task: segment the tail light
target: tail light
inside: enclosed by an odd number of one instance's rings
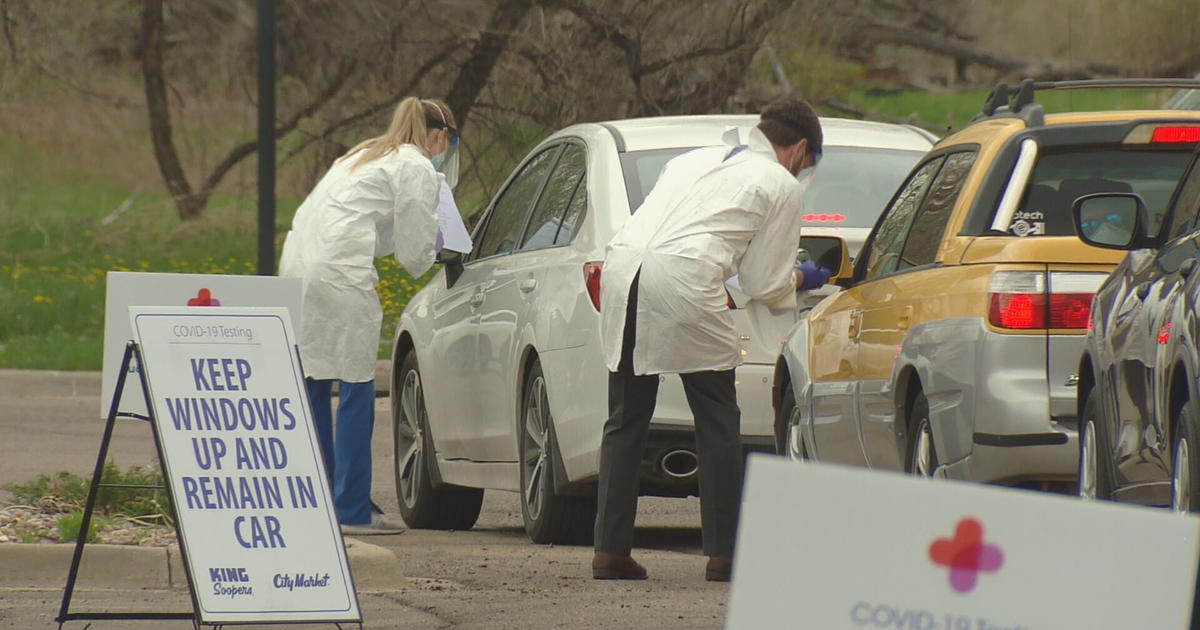
[[[804,223],[844,223],[847,217],[843,214],[839,213],[805,213],[801,218]]]
[[[601,276],[603,265],[601,262],[587,262],[583,267],[587,292],[592,303],[598,313],[600,310],[600,288]]]
[[[989,321],[994,327],[1013,330],[1061,329],[1068,330],[1085,330],[1089,327],[1091,308],[1095,292],[1106,274],[1081,272],[1050,272],[1048,284],[1045,273],[1032,271],[1002,271],[994,274],[989,287]]]
[[[1151,136],[1151,143],[1200,143],[1200,126],[1161,126],[1154,129]]]

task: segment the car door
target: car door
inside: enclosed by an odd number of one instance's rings
[[[1170,424],[1178,414],[1177,401],[1171,398],[1175,365],[1180,358],[1189,363],[1196,356],[1194,331],[1188,331],[1189,320],[1194,321],[1194,299],[1200,274],[1196,274],[1200,259],[1200,163],[1193,163],[1171,205],[1170,221],[1164,228],[1168,240],[1156,255],[1155,264],[1160,276],[1158,287],[1148,295],[1143,305],[1154,328],[1154,339],[1145,341],[1153,344],[1157,354],[1150,376],[1153,414],[1145,419],[1141,433],[1146,445],[1148,474],[1155,474],[1158,480],[1171,475],[1174,440]],[[1185,379],[1195,378],[1197,365],[1189,365]]]
[[[918,205],[906,234],[896,239],[901,245],[888,247],[899,252],[896,269],[888,274],[881,273],[862,308],[857,361],[860,367],[857,401],[858,420],[868,463],[874,468],[901,470],[904,466],[897,444],[897,436],[905,434],[904,426],[897,426],[898,416],[892,379],[894,364],[900,348],[915,322],[925,321],[921,310],[929,305],[926,297],[943,293],[950,272],[940,269],[935,260],[960,191],[977,155],[973,150],[950,153],[930,160],[926,166],[937,171]],[[915,196],[902,199],[904,203],[917,200]]]
[[[489,216],[487,230],[477,245],[478,258],[475,264],[480,275],[478,288],[471,298],[479,304],[471,391],[462,393],[476,398],[478,413],[463,427],[462,442],[465,457],[471,461],[515,461],[514,416],[519,401],[514,382],[516,368],[513,354],[519,323],[526,309],[525,288],[536,282],[528,258],[517,254],[530,212],[542,191],[563,147],[560,142],[539,149],[528,158],[498,196]]]
[[[860,329],[865,305],[881,300],[890,289],[886,278],[893,270],[914,215],[944,158],[939,157],[916,168],[881,216],[856,264],[856,285],[838,293],[821,307],[810,323],[811,335],[810,361],[813,405],[809,431],[811,453],[816,459],[860,465],[867,463],[858,427],[856,393],[863,373],[859,358]]]

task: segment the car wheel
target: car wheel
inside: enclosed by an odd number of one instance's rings
[[[393,404],[394,472],[400,514],[409,528],[469,530],[476,523],[482,506],[483,490],[442,484],[437,486],[433,484],[430,472],[432,464],[429,459],[434,451],[432,438],[428,432],[428,416],[425,404],[421,377],[415,352],[409,352],[405,357],[394,383],[398,389],[398,404]]]
[[[523,399],[523,410],[518,438],[519,444],[522,517],[527,534],[534,543],[591,544],[596,508],[596,497],[591,495],[571,496],[556,494],[554,464],[557,445],[547,393],[546,381],[540,364],[535,363],[528,376]]]
[[[781,399],[775,423],[775,432],[776,454],[788,456],[792,459],[808,459],[807,450],[803,440],[800,424],[800,415],[799,408],[795,402],[794,392],[789,382]]]
[[[1113,487],[1111,469],[1107,463],[1110,453],[1107,447],[1106,437],[1100,428],[1100,400],[1095,388],[1089,392],[1083,408],[1083,416],[1080,422],[1078,476],[1078,494],[1081,498],[1089,500],[1108,500],[1112,497]]]
[[[1176,421],[1176,436],[1174,442],[1172,465],[1172,510],[1181,513],[1200,513],[1200,466],[1191,462],[1191,453],[1197,449],[1195,415],[1190,409],[1190,403],[1185,402]]]
[[[906,472],[923,477],[932,477],[938,466],[938,459],[934,443],[929,416],[928,402],[922,391],[918,392],[911,403],[908,420],[909,434],[906,463]]]

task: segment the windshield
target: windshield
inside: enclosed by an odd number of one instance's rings
[[[903,179],[922,156],[924,152],[861,147],[827,146],[812,181],[805,194],[805,225],[836,227],[871,227]],[[628,152],[622,155],[622,165],[631,210],[636,210],[653,187],[664,165],[673,158],[691,149],[691,147]]]
[[[1092,193],[1129,192],[1138,194],[1145,203],[1149,217],[1148,234],[1156,234],[1170,198],[1190,159],[1190,146],[1188,150],[1110,149],[1048,153],[1039,158],[1019,208],[1014,214],[1009,231],[1018,236],[1073,236],[1075,232],[1072,216],[1072,205],[1078,197]]]

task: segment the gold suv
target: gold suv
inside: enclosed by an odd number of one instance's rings
[[[1074,233],[1071,204],[1083,194],[1132,191],[1146,201],[1153,234],[1195,145],[1200,112],[1173,110],[1088,112],[1046,115],[1034,99],[1036,90],[1118,86],[1161,87],[1195,86],[1197,81],[1141,81],[1023,83],[1016,89],[1000,84],[971,125],[939,142],[913,170],[885,209],[851,268],[842,241],[829,237],[805,237],[804,246],[835,273],[840,290],[819,303],[788,335],[774,378],[777,448],[790,456],[982,482],[1075,481],[1077,458],[1076,372],[1095,290],[1125,254],[1086,245]]]

